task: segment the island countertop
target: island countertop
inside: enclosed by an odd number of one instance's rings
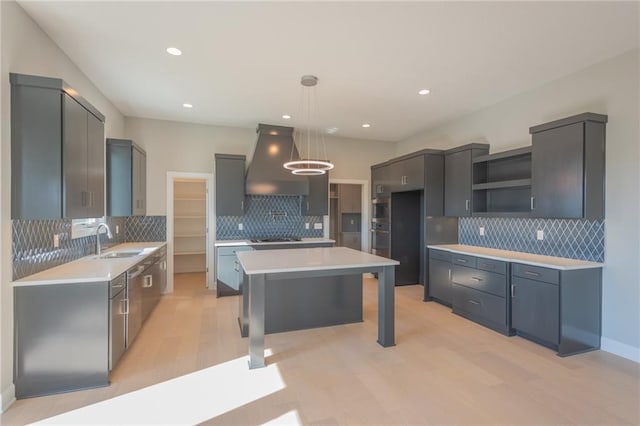
[[[303,248],[291,249],[237,252],[237,255],[241,265],[247,275],[271,273],[314,271],[369,267],[380,267],[398,265],[398,261],[343,247],[324,247],[320,248]]]
[[[303,245],[307,244],[330,243],[335,243],[336,240],[319,237],[317,238],[303,238],[298,241],[288,241],[266,242],[253,242],[250,240],[216,240],[214,244],[215,247],[238,246],[258,246],[281,245]]]

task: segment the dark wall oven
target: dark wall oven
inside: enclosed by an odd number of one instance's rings
[[[377,222],[374,220],[371,225],[371,252],[372,254],[388,258],[390,257],[390,227],[389,223],[381,222]]]
[[[372,200],[372,223],[389,223],[390,217],[390,202],[389,198],[377,198]]]

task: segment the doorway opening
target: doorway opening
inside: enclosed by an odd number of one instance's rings
[[[329,228],[329,237],[336,241],[335,245],[346,247],[367,252],[369,251],[369,243],[368,224],[369,220],[368,203],[368,182],[356,180],[330,180]]]
[[[174,275],[183,274],[190,274],[189,281],[196,280],[205,286],[211,289],[210,276],[213,243],[210,239],[211,221],[213,208],[209,190],[213,176],[209,174],[169,172],[167,179],[167,226],[168,256],[168,269],[167,274],[172,284],[167,283],[167,292],[172,292],[174,288]],[[176,283],[186,281],[177,279]]]

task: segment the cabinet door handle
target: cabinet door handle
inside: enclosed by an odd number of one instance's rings
[[[539,277],[540,275],[540,274],[535,272],[529,271],[524,271],[524,273],[528,275],[533,276]]]
[[[242,200],[241,203],[241,209],[244,210],[244,200]]]
[[[448,279],[451,280],[452,278],[452,272],[450,268],[449,267],[448,274]]]
[[[152,275],[145,275],[144,278],[144,282],[143,287],[145,288],[149,288],[153,286],[153,284]]]
[[[470,207],[470,200],[466,199],[468,200],[465,200],[465,210],[468,211],[469,211]]]
[[[476,305],[480,305],[480,303],[474,300],[468,300],[469,303]]]
[[[123,305],[122,308],[122,314],[126,315],[129,314],[129,299],[127,298],[123,299],[122,300]]]
[[[467,263],[467,260],[463,259],[456,259],[457,262],[462,263]]]
[[[530,199],[530,209],[533,210],[535,209],[534,204],[535,197],[531,196]]]
[[[514,298],[515,296],[515,286],[516,285],[512,284],[510,289],[511,291],[511,297]]]
[[[471,279],[476,281],[479,282],[483,281],[483,279],[476,277],[471,277]]]
[[[238,261],[234,261],[234,270],[237,272],[239,272],[239,265]]]

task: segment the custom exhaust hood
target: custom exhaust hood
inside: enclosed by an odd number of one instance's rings
[[[307,195],[310,191],[307,177],[293,174],[282,166],[286,162],[299,159],[299,153],[294,143],[292,127],[277,126],[264,124],[259,124],[257,128],[257,139],[253,156],[246,173],[246,194],[253,195]]]

